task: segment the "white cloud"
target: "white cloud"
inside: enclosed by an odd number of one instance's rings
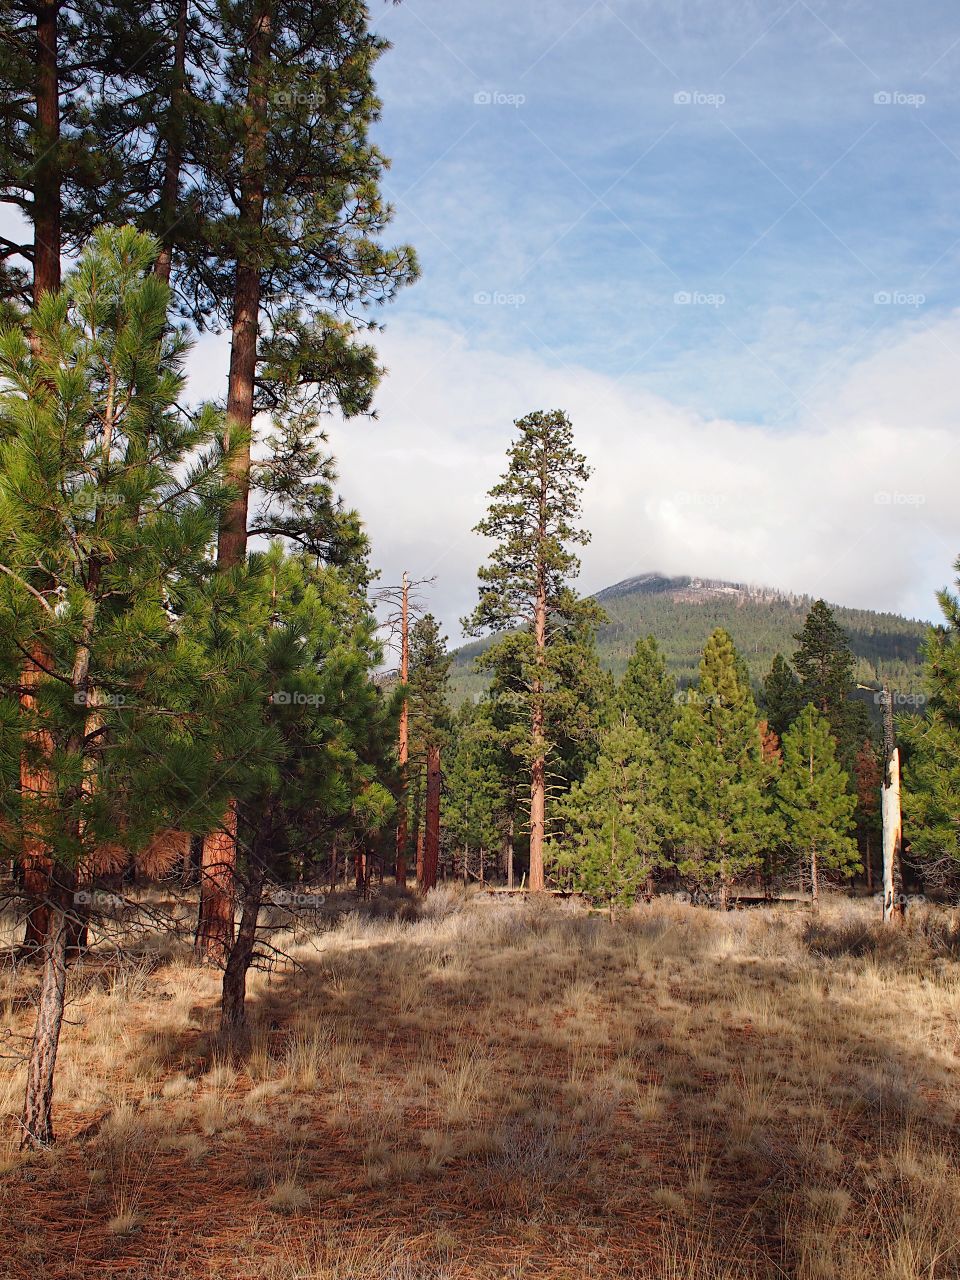
[[[405,568],[415,577],[437,576],[427,599],[455,639],[457,616],[472,605],[484,543],[469,531],[485,509],[485,493],[502,471],[513,419],[534,408],[564,407],[572,417],[579,444],[596,470],[586,492],[584,518],[594,537],[584,556],[583,588],[590,591],[644,570],[713,575],[805,591],[844,603],[934,616],[933,589],[947,581],[957,550],[954,477],[960,425],[956,350],[960,350],[960,317],[953,316],[861,361],[811,407],[810,419],[785,430],[705,417],[646,392],[636,380],[616,380],[585,369],[552,366],[529,354],[508,356],[473,347],[463,334],[437,322],[386,333],[381,345],[390,373],[378,397],[379,421],[334,425],[331,435],[346,499],[361,510],[385,581],[395,582]]]

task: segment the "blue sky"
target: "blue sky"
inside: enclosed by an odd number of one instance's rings
[[[379,137],[394,163],[388,187],[398,210],[397,230],[421,251],[425,281],[393,310],[391,325],[413,315],[458,324],[492,347],[585,364],[614,376],[640,372],[649,388],[702,410],[772,423],[795,420],[808,391],[893,330],[923,323],[954,301],[960,250],[956,212],[960,132],[952,87],[960,74],[960,24],[955,6],[933,3],[908,9],[900,3],[641,3],[618,0],[462,5],[443,0],[406,0],[379,13],[379,26],[395,45],[379,69],[385,111]],[[675,303],[677,293],[713,296],[713,302]],[[908,295],[903,303],[875,304],[881,293]],[[476,304],[476,294],[505,295],[503,303]]]
[[[958,282],[960,278],[960,124],[954,87],[960,77],[960,12],[939,0],[911,9],[890,1],[566,0],[457,4],[447,0],[404,0],[400,6],[372,4],[377,26],[392,44],[377,73],[384,107],[377,140],[393,162],[386,189],[397,210],[393,233],[419,250],[424,278],[385,313],[381,346],[390,374],[378,396],[379,422],[333,427],[345,494],[366,517],[385,579],[436,574],[431,602],[456,637],[456,616],[471,606],[484,545],[470,530],[502,465],[513,419],[534,408],[567,407],[595,470],[584,508],[595,539],[583,558],[585,590],[649,569],[727,576],[931,618],[959,547],[953,482],[960,417]]]

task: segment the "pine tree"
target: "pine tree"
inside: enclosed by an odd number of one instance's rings
[[[846,632],[836,621],[832,609],[822,600],[817,600],[810,609],[802,630],[794,636],[800,646],[792,658],[799,681],[800,704],[812,703],[828,720],[837,743],[841,763],[848,772],[852,770],[855,753],[863,739],[869,732],[869,723],[864,705],[855,698],[854,659]]]
[[[221,1005],[221,1030],[232,1036],[244,1030],[246,976],[255,957],[260,911],[266,882],[306,878],[332,832],[367,841],[392,819],[393,744],[397,709],[393,700],[384,698],[371,676],[382,655],[364,591],[339,567],[321,566],[305,555],[286,555],[278,542],[263,556],[255,557],[250,567],[270,614],[260,633],[269,694],[260,701],[259,719],[280,741],[271,767],[238,805],[239,854],[237,872],[242,887],[240,925],[226,958]]]
[[[580,492],[590,473],[584,457],[574,449],[572,424],[562,411],[538,411],[514,422],[519,434],[508,450],[508,472],[490,492],[491,506],[475,531],[497,542],[487,564],[480,569],[480,602],[472,615],[463,622],[469,633],[522,629],[500,639],[487,654],[489,662],[508,652],[518,675],[514,692],[528,712],[527,764],[530,770],[529,887],[533,891],[544,890],[543,847],[545,832],[548,759],[554,746],[549,735],[550,707],[565,700],[556,659],[571,657],[563,635],[567,629],[595,625],[603,613],[591,602],[579,600],[567,584],[579,572],[579,562],[570,545],[585,545],[590,536],[576,525],[580,512]]]
[[[667,778],[662,754],[651,735],[628,717],[624,723],[608,730],[601,739],[598,759],[582,782],[574,783],[569,794],[557,805],[560,830],[547,844],[547,858],[558,871],[568,871],[573,887],[595,901],[605,903],[612,917],[615,906],[631,905],[655,868],[661,864],[661,849],[668,823],[665,795]]]
[[[955,885],[960,868],[960,595],[945,589],[937,594],[944,622],[930,629],[924,647],[924,665],[927,700],[923,715],[900,716],[898,726],[905,753],[903,808],[912,857],[918,862],[928,883]],[[960,576],[960,558],[953,566]]]
[[[0,736],[5,774],[22,754],[40,785],[3,798],[13,808],[3,829],[21,827],[49,856],[40,1002],[29,1063],[23,1125],[25,1146],[51,1142],[53,1079],[64,1008],[67,950],[77,872],[146,848],[162,830],[209,831],[229,790],[239,788],[252,770],[235,766],[246,757],[269,761],[271,740],[247,731],[248,712],[263,691],[243,661],[233,666],[228,652],[213,671],[203,629],[215,629],[218,601],[207,592],[208,553],[224,494],[218,417],[207,410],[192,418],[178,409],[186,344],[167,324],[168,289],[150,273],[157,245],[129,229],[98,233],[62,292],[46,294],[30,318],[31,342],[18,327],[0,337],[0,631],[3,637]],[[23,681],[23,658],[43,654]]]
[[[672,745],[671,792],[673,803],[673,832],[678,870],[698,884],[716,884],[724,906],[731,886],[738,876],[760,865],[760,852],[774,837],[775,829],[764,793],[764,768],[755,702],[740,673],[738,655],[727,631],[716,629],[704,648],[697,687],[689,691],[677,722]]]
[[[811,704],[807,704],[783,738],[784,758],[777,785],[777,803],[785,819],[788,838],[796,851],[805,855],[812,899],[818,903],[821,873],[831,870],[846,878],[859,869],[856,841],[848,834],[852,827],[856,798],[849,789],[849,778],[838,763],[836,746],[828,720]]]
[[[764,680],[762,691],[762,705],[770,729],[781,739],[799,713],[802,705],[799,681],[794,671],[781,654],[777,653],[774,658],[770,670]]]
[[[658,744],[665,745],[669,739],[677,713],[674,681],[668,675],[664,658],[653,635],[639,638],[617,692],[617,701],[622,715],[630,718]]]
[[[503,848],[506,877],[512,888],[512,838],[518,806],[514,778],[515,763],[510,738],[498,720],[498,706],[488,697],[478,704],[466,703],[460,708],[452,729],[452,747],[445,770],[442,802],[444,826],[455,849],[470,852]]]
[[[356,340],[354,310],[388,300],[417,274],[411,249],[385,249],[379,238],[391,215],[379,191],[385,161],[368,137],[379,109],[371,73],[384,45],[369,29],[366,7],[347,0],[317,7],[297,0],[238,0],[220,9],[218,36],[228,51],[207,115],[206,147],[199,161],[215,205],[223,211],[206,237],[218,250],[186,264],[205,312],[232,325],[226,412],[234,498],[220,522],[217,563],[227,571],[244,560],[248,535],[269,532],[309,544],[318,523],[322,529],[330,505],[324,485],[312,484],[308,463],[316,457],[317,414],[335,404],[349,415],[367,411],[380,372],[372,348]],[[218,960],[231,907],[230,882],[234,854],[229,815],[227,838],[213,838],[204,852],[207,893],[202,892],[197,937],[200,951]],[[258,409],[273,412],[272,458],[258,470],[252,464],[252,426]],[[250,488],[261,487],[269,499],[281,498],[289,515],[281,523],[264,512],[250,520]]]

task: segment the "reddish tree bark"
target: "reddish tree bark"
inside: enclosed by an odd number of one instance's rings
[[[230,804],[222,821],[222,828],[204,838],[200,872],[200,899],[198,923],[195,938],[195,949],[198,959],[204,962],[219,965],[225,964],[234,941],[237,810],[235,803]]]

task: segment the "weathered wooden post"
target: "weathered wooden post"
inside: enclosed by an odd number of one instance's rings
[[[895,743],[892,694],[888,684],[884,683],[882,692],[885,766],[881,796],[883,874],[883,899],[882,918],[884,923],[902,920],[904,913],[904,899],[900,861],[902,837],[902,825],[900,791],[900,767],[899,750]]]

